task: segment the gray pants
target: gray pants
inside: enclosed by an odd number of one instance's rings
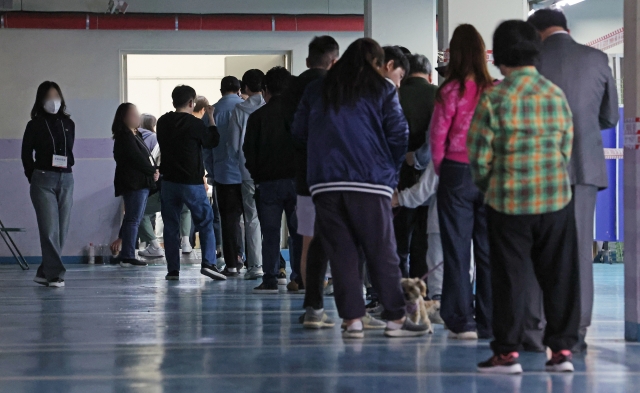
[[[63,278],[66,270],[62,261],[62,251],[68,230],[73,199],[74,182],[72,173],[61,173],[49,171],[35,170],[31,178],[30,195],[36,214],[42,253],[42,260],[41,271],[48,280]]]
[[[592,251],[594,238],[594,215],[598,188],[590,185],[573,185],[573,191],[577,232],[577,241],[580,276],[581,316],[579,333],[582,340],[586,337],[587,329],[591,324],[594,298],[593,263]],[[528,291],[527,318],[525,325],[524,341],[540,345],[543,336],[542,331],[546,323],[544,318],[541,291],[532,271],[529,275]]]
[[[143,217],[139,227],[139,237],[142,242],[150,243],[152,241],[157,239],[151,222],[151,218],[161,211],[160,193],[158,192],[148,198],[147,203]],[[191,213],[185,204],[181,213],[180,224],[180,232],[181,236],[189,236],[191,227]]]
[[[255,186],[252,180],[245,181],[242,184],[241,192],[242,192],[244,215],[244,224],[246,244],[247,269],[262,267],[262,234],[256,206],[255,195]]]

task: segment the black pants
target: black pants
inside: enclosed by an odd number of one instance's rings
[[[423,277],[428,271],[426,255],[428,247],[427,222],[429,206],[421,206],[414,209],[403,207],[399,208],[398,212],[394,219],[394,228],[396,236],[397,248],[397,252],[400,259],[400,266],[403,277],[408,278]]]
[[[484,196],[473,182],[469,164],[445,160],[441,166],[440,181],[437,193],[438,210],[444,261],[444,273],[441,306],[441,315],[447,326],[453,333],[458,333],[476,330],[481,338],[488,338],[492,336],[491,313],[491,276]],[[476,271],[476,285],[475,308],[474,303],[473,287],[470,279],[471,247],[473,241]]]
[[[334,294],[338,312],[341,318],[349,320],[363,317],[366,313],[362,290],[359,249],[361,247],[366,259],[373,285],[376,290],[385,309],[382,319],[395,320],[402,318],[405,314],[405,303],[400,281],[401,277],[393,227],[393,220],[389,198],[381,195],[355,192],[326,192],[313,197],[316,208],[316,221],[320,230],[324,251],[331,264],[334,287]]]
[[[304,303],[303,308],[310,307],[316,310],[324,308],[323,298],[324,296],[324,281],[326,274],[328,264],[328,260],[323,248],[320,230],[316,222],[313,238],[308,248],[306,274],[306,282]]]
[[[242,235],[240,223],[243,213],[243,203],[241,189],[241,184],[224,184],[216,183],[216,188],[217,198],[221,221],[222,235],[223,252],[226,264],[230,268],[236,267],[239,255],[241,255]]]
[[[493,299],[493,331],[495,339],[491,345],[495,354],[504,354],[517,351],[522,339],[525,323],[528,272],[533,271],[542,290],[545,314],[547,322],[543,343],[553,351],[570,350],[577,343],[580,320],[580,275],[578,262],[576,257],[577,247],[577,238],[572,203],[558,212],[536,215],[505,215],[488,207],[488,216],[491,259]]]

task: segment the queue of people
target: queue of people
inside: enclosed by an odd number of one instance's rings
[[[249,280],[262,280],[253,293],[274,295],[286,280],[280,253],[282,216],[286,217],[292,271],[287,290],[306,293],[300,323],[309,330],[336,326],[324,309],[323,289],[330,265],[336,304],[345,339],[363,339],[367,330],[381,329],[387,337],[414,337],[428,334],[431,325],[410,320],[401,278],[419,278],[429,283],[424,295],[441,306],[429,319],[446,325],[451,340],[491,339],[492,357],[478,365],[479,373],[522,373],[518,352],[552,349],[546,369],[551,372],[573,372],[572,355],[586,350],[585,339],[591,316],[593,289],[591,258],[583,258],[591,236],[596,192],[607,185],[600,131],[619,121],[616,88],[604,54],[576,43],[569,34],[565,15],[556,10],[539,10],[527,21],[503,21],[493,36],[494,60],[504,79],[496,81],[489,75],[484,39],[472,25],[458,25],[450,43],[450,59],[439,87],[433,85],[430,59],[399,46],[382,47],[369,37],[356,40],[340,56],[338,43],[329,36],[316,37],[309,45],[308,70],[295,78],[283,67],[247,71],[240,80],[228,75],[221,82],[222,98],[213,106],[189,86],[177,86],[172,94],[175,111],[141,123],[136,107],[128,102],[119,106],[113,124],[116,196],[123,196],[125,213],[120,235],[122,266],[146,266],[134,253],[138,237],[148,244],[141,257],[163,256],[148,219],[160,209],[164,225],[167,280],[180,279],[181,215],[188,208],[202,246],[201,274],[218,281],[241,276]],[[34,281],[52,287],[64,286],[64,267],[60,258],[71,210],[74,125],[66,111],[61,90],[53,81],[41,84],[23,142],[23,161],[40,230],[43,260]],[[371,286],[369,305],[361,291],[365,282]],[[580,73],[562,64],[581,62]],[[221,234],[214,234],[218,216]],[[213,206],[206,195],[211,185]],[[217,265],[222,252],[225,268]]]

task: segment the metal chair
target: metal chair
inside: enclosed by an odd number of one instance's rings
[[[0,219],[0,235],[4,241],[19,265],[23,270],[29,270],[29,266],[28,264],[10,235],[11,232],[27,232],[24,228],[6,228]]]

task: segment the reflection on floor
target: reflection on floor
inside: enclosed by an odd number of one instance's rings
[[[215,283],[201,276],[196,266],[184,265],[180,282],[165,282],[165,267],[131,268],[86,266],[69,266],[64,289],[52,289],[39,286],[31,281],[36,269],[24,273],[14,266],[0,267],[0,392],[262,392],[368,392],[479,392],[567,393],[572,392],[638,392],[640,384],[640,344],[624,343],[623,338],[623,266],[596,265],[597,280],[594,325],[590,332],[590,353],[575,360],[577,372],[573,375],[552,375],[542,372],[545,354],[523,354],[521,358],[526,373],[519,377],[488,377],[475,374],[475,364],[490,354],[487,341],[477,344],[448,341],[441,325],[433,336],[417,339],[392,340],[383,338],[380,333],[370,333],[362,343],[346,343],[341,340],[339,329],[306,332],[297,323],[303,295],[252,295],[251,288],[257,284],[238,279]],[[332,316],[337,317],[332,299],[327,297],[327,306]]]

